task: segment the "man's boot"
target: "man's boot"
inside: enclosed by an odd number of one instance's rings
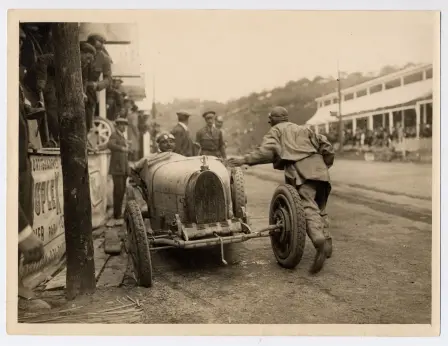
[[[325,239],[320,239],[315,241],[314,245],[316,250],[316,253],[313,264],[310,269],[310,273],[315,274],[319,272],[323,267],[324,264],[327,257],[325,245],[326,244]]]
[[[325,247],[326,259],[331,258],[333,249],[332,246],[332,238],[327,238],[325,241]]]

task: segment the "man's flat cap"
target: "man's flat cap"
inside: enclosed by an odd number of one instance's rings
[[[216,119],[217,122],[223,122],[224,120],[222,116],[217,116]]]
[[[176,112],[177,115],[183,117],[181,116],[185,117],[189,117],[192,115],[189,113],[184,111],[183,111]]]
[[[106,40],[105,36],[102,35],[98,33],[93,33],[88,36],[87,41],[97,40],[104,44],[108,40]]]
[[[275,118],[279,118],[288,117],[288,112],[285,108],[280,106],[277,106],[273,108],[269,114],[269,116]]]
[[[208,114],[209,115],[213,115],[213,116],[217,114],[213,111],[207,111],[205,112],[204,112],[202,116],[204,117],[202,118],[206,118]]]
[[[80,45],[80,50],[81,52],[90,53],[94,55],[96,54],[96,50],[95,47],[90,44],[86,42],[82,42]]]
[[[119,123],[123,124],[128,125],[128,120],[125,118],[120,117],[116,119],[115,122],[117,124],[121,124]]]

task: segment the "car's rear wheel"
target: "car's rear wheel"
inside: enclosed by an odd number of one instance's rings
[[[270,207],[269,220],[270,224],[281,223],[283,226],[281,232],[276,232],[271,235],[271,245],[277,261],[282,267],[290,269],[295,268],[301,260],[305,248],[306,232],[306,224],[305,213],[301,203],[300,197],[296,189],[292,185],[282,184],[275,190]]]
[[[247,200],[245,190],[244,175],[242,169],[238,167],[234,167],[236,168],[232,168],[231,175],[231,187],[232,201],[234,216],[238,218],[245,218],[246,215],[243,213],[243,207],[245,211]],[[242,220],[245,222],[247,220]]]
[[[145,226],[144,221],[139,206],[135,200],[129,200],[126,206],[124,218],[125,218],[128,241],[128,248],[137,282],[138,286],[148,287],[152,287],[152,266],[150,249]]]

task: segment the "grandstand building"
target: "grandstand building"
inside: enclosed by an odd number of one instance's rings
[[[380,128],[392,130],[401,124],[406,134],[406,138],[419,139],[422,135],[422,129],[432,128],[433,106],[433,69],[431,64],[423,64],[404,69],[390,74],[378,77],[366,82],[341,90],[341,110],[344,129],[354,133],[359,129],[373,131]],[[317,105],[317,112],[306,122],[317,131],[315,132],[326,133],[337,130],[339,118],[338,99],[338,93],[336,91],[316,99]]]

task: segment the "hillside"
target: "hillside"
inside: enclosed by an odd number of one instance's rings
[[[267,116],[271,107],[275,105],[283,106],[288,109],[291,121],[299,124],[303,124],[312,117],[316,110],[315,98],[333,92],[337,89],[337,80],[333,77],[317,76],[311,80],[304,78],[294,81],[289,81],[286,85],[258,93],[254,93],[229,102],[225,104],[212,101],[202,101],[198,99],[182,100],[175,100],[169,104],[157,104],[158,115],[157,120],[162,129],[171,129],[177,121],[176,111],[183,110],[191,112],[193,115],[190,120],[190,128],[193,135],[205,124],[201,116],[203,110],[212,109],[224,116],[230,152],[244,152],[258,144],[269,128]],[[348,73],[341,73],[341,85],[343,89],[413,65],[411,62],[402,67],[392,66],[385,66],[377,73],[368,73],[364,74],[360,72]]]

